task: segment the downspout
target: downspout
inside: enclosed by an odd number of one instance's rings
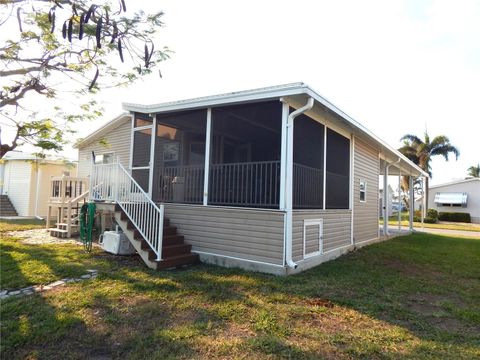
[[[35,214],[35,218],[36,218],[39,220],[43,220],[43,218],[42,217],[38,215],[39,198],[40,192],[41,177],[41,172],[40,165],[37,159],[36,166],[37,174],[37,178],[35,202],[35,211],[34,209]]]
[[[292,240],[293,202],[293,122],[296,117],[311,109],[314,104],[314,100],[311,96],[305,105],[288,115],[286,127],[287,133],[286,176],[285,199],[286,221],[286,227],[285,231],[286,241],[285,247],[286,259],[286,263],[288,267],[295,269],[298,265],[293,261],[292,256],[293,238]]]
[[[399,159],[394,163],[389,164],[385,167],[384,192],[384,225],[383,223],[384,229],[384,236],[388,236],[389,235],[388,228],[388,171],[390,167],[390,166],[398,164],[401,162],[401,158],[397,158]]]

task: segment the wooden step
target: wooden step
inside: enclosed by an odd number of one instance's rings
[[[184,236],[182,235],[177,235],[164,235],[162,240],[162,244],[165,246],[172,245],[176,245],[183,244],[184,242]]]
[[[177,256],[190,253],[191,249],[191,244],[180,243],[178,244],[173,244],[167,245],[163,244],[162,249],[162,257],[168,258],[169,257]],[[152,261],[156,259],[156,255],[153,251],[150,246],[146,241],[142,239],[140,245],[142,250],[147,251],[151,251],[151,254],[149,254],[149,257]]]
[[[67,233],[68,231],[65,229],[53,228],[48,228],[50,229],[46,229],[51,232]]]
[[[164,226],[163,230],[163,234],[166,235],[176,235],[177,233],[177,228],[173,226]]]
[[[191,250],[191,245],[189,244],[180,244],[176,245],[162,246],[162,257],[167,258],[178,256],[185,254],[189,254]]]
[[[69,225],[66,223],[57,223],[57,226],[65,226],[65,227]],[[71,223],[73,224],[70,224],[71,227],[79,227],[79,224]]]
[[[192,265],[198,262],[199,258],[197,254],[195,254],[189,253],[191,254],[182,255],[168,258],[164,258],[164,259],[158,262],[158,266],[157,269],[164,269],[162,270],[168,269],[175,268],[187,265]]]

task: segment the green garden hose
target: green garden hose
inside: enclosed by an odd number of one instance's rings
[[[92,247],[93,233],[93,229],[95,217],[96,207],[95,203],[87,203],[82,206],[80,212],[80,238],[84,245],[85,252],[91,252]]]

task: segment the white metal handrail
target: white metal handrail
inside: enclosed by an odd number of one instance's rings
[[[156,255],[156,260],[160,261],[162,257],[163,224],[164,214],[164,205],[157,206],[150,197],[134,179],[128,171],[119,163],[112,164],[96,164],[92,165],[92,169],[90,183],[90,199],[94,201],[111,201],[117,203],[149,245]]]

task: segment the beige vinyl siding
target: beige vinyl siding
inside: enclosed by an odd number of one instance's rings
[[[304,220],[323,219],[323,252],[325,252],[346,246],[351,243],[351,210],[293,210],[292,230],[293,232],[292,238],[293,256],[292,255],[294,261],[298,261],[303,259],[303,240]]]
[[[126,120],[117,127],[110,130],[108,134],[102,137],[109,144],[106,146],[99,143],[98,139],[79,148],[78,177],[85,177],[89,175],[92,155],[92,150],[97,155],[114,152],[115,159],[118,157],[122,165],[127,168],[129,167],[130,157],[131,133],[131,121]]]
[[[185,242],[192,245],[192,250],[197,251],[280,265],[283,265],[283,247],[284,213],[279,211],[227,208],[220,207],[170,204],[165,204],[165,213],[172,225],[178,227],[178,233],[185,236]]]
[[[374,239],[378,237],[378,216],[379,162],[379,152],[361,140],[355,137],[354,160],[354,194],[353,198],[354,214],[353,225],[354,241],[359,242]],[[360,202],[360,181],[366,181],[366,202]]]
[[[6,163],[4,181],[4,194],[8,195],[19,216],[29,216],[33,215],[31,212],[32,195],[34,195],[32,192],[32,163],[27,160],[11,160]]]

